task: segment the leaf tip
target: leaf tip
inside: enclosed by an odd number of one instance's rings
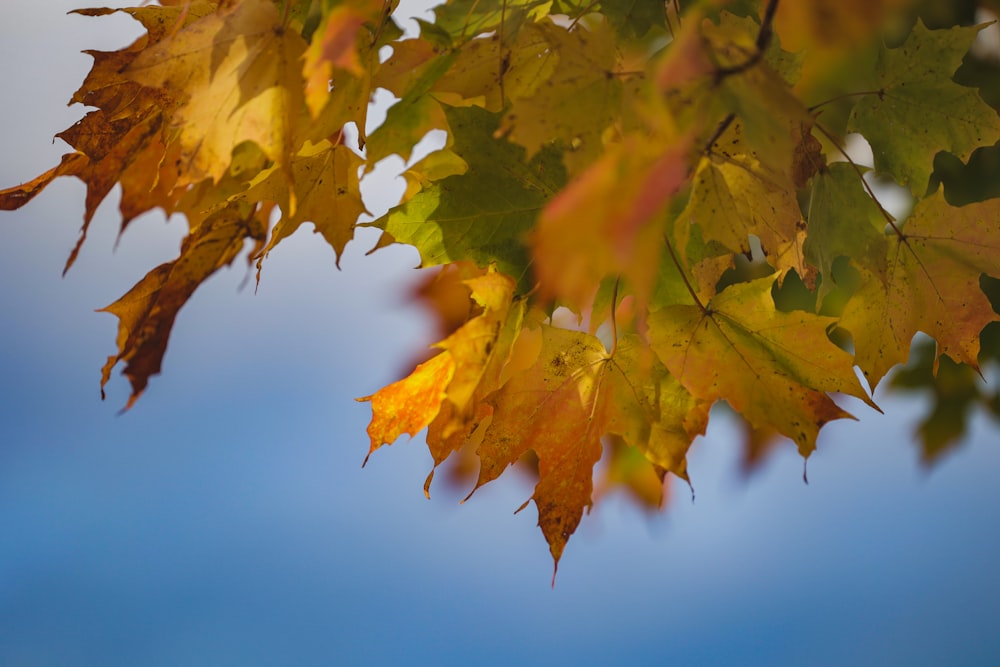
[[[140,396],[142,392],[134,392],[129,398],[125,406],[121,408],[118,412],[116,416],[121,416],[128,412],[133,407]],[[103,394],[103,387],[102,389],[102,396]]]
[[[424,493],[426,499],[430,500],[430,488],[434,475],[436,469],[436,465],[430,472],[425,480],[423,489]]]

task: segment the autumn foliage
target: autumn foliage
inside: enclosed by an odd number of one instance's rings
[[[998,318],[983,287],[1000,274],[1000,199],[950,196],[949,184],[977,151],[1000,141],[1000,117],[959,72],[982,25],[931,30],[903,0],[760,2],[736,1],[450,0],[409,34],[396,22],[392,0],[161,0],[158,6],[78,11],[92,17],[122,10],[144,26],[147,34],[118,52],[90,51],[94,67],[71,99],[90,108],[79,122],[57,135],[72,148],[59,165],[31,181],[0,192],[0,208],[20,208],[59,176],[76,176],[87,185],[83,228],[65,268],[72,266],[97,206],[120,185],[122,227],[152,208],[186,217],[190,229],[175,260],[155,268],[105,310],[119,318],[118,349],[104,364],[102,386],[120,363],[131,384],[130,407],[160,370],[174,318],[202,282],[241,255],[260,266],[284,239],[309,222],[339,257],[359,225],[381,229],[379,247],[398,242],[416,247],[423,267],[440,267],[421,292],[442,319],[443,337],[410,375],[371,394],[370,452],[424,430],[435,469],[451,457],[476,457],[475,490],[520,461],[535,467],[538,521],[556,563],[595,495],[594,465],[607,461],[599,486],[622,483],[651,505],[660,503],[667,473],[688,480],[686,453],[720,400],[746,418],[752,460],[782,435],[808,458],[825,423],[851,416],[833,398],[850,395],[878,410],[871,394],[892,368],[907,361],[917,332],[931,336],[897,385],[933,387],[941,405],[961,395],[960,416],[986,395],[975,387],[980,362],[994,352],[980,344]],[[403,200],[373,220],[359,186],[377,162],[392,154],[409,161]],[[962,425],[936,411],[920,431],[930,460],[961,435]],[[384,121],[369,131],[367,113],[378,88],[397,96]],[[446,146],[413,163],[413,147],[433,129],[446,132]],[[856,163],[846,145],[861,136],[872,147],[872,167]]]

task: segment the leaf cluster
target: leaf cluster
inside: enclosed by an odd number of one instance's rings
[[[686,453],[720,401],[746,418],[753,457],[782,435],[808,458],[825,423],[850,416],[830,395],[850,395],[878,409],[870,395],[892,368],[907,361],[915,334],[929,335],[914,367],[895,384],[936,388],[941,408],[922,429],[928,453],[940,452],[960,434],[963,420],[945,416],[991,400],[974,387],[983,350],[980,334],[998,318],[983,287],[985,276],[1000,276],[1000,202],[994,192],[957,202],[938,186],[1000,140],[1000,117],[959,72],[981,26],[929,30],[901,0],[826,2],[597,2],[581,0],[450,0],[411,37],[397,24],[391,0],[163,0],[124,10],[147,30],[135,43],[114,52],[90,51],[95,65],[71,100],[91,109],[60,136],[72,149],[54,169],[0,193],[0,208],[21,207],[59,176],[74,176],[87,184],[84,223],[66,270],[76,257],[96,208],[116,185],[121,187],[121,228],[153,208],[186,217],[190,228],[177,259],[155,268],[106,310],[119,318],[118,350],[104,365],[102,387],[120,361],[131,384],[130,407],[160,370],[173,320],[201,283],[243,253],[259,267],[281,241],[309,222],[339,257],[359,225],[382,230],[378,247],[399,242],[416,248],[423,267],[440,267],[424,292],[447,326],[431,357],[405,378],[371,394],[370,452],[425,429],[435,469],[451,457],[478,460],[477,489],[522,460],[538,473],[533,500],[555,563],[598,490],[621,483],[649,504],[661,505],[667,473],[688,480]],[[446,133],[445,146],[407,167],[402,201],[368,222],[360,183],[379,161],[393,154],[409,161],[416,144],[434,129]],[[379,88],[397,97],[383,123],[367,132],[370,102]],[[849,157],[847,136],[863,137],[873,152],[871,169]],[[887,202],[885,183],[894,184],[903,207]],[[595,465],[604,458],[604,479],[594,482]],[[113,9],[79,10],[100,17]]]

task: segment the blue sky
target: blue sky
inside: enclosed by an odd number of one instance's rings
[[[84,190],[77,182],[58,182],[25,209],[0,218],[0,665],[397,665],[401,664],[984,665],[1000,662],[1000,484],[1000,449],[995,426],[981,419],[965,446],[930,472],[920,468],[910,436],[920,405],[880,397],[885,417],[851,404],[862,420],[826,427],[803,485],[801,461],[789,445],[748,481],[738,475],[738,444],[731,426],[720,415],[690,456],[697,501],[679,486],[666,513],[652,517],[613,497],[586,519],[565,552],[555,589],[550,589],[551,562],[532,509],[512,515],[531,490],[516,478],[492,483],[459,507],[460,493],[441,486],[428,502],[421,491],[431,460],[418,439],[378,451],[363,471],[369,408],[352,400],[394,380],[430,334],[425,320],[401,298],[417,256],[402,248],[363,257],[372,237],[351,245],[339,273],[322,241],[303,230],[272,253],[259,292],[239,288],[247,273],[239,265],[212,278],[180,314],[161,375],[133,410],[118,417],[129,387],[117,374],[103,403],[98,393],[99,367],[114,350],[115,318],[95,311],[123,293],[152,266],[175,256],[185,223],[144,217],[115,246],[115,201],[102,206],[80,260],[64,280],[59,274],[79,228]],[[0,6],[0,185],[27,180],[56,163],[65,146],[50,137],[79,117],[65,102],[90,66],[81,48],[117,48],[126,42],[127,20],[64,16],[76,2],[13,0]]]

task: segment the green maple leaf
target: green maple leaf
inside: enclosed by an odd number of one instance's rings
[[[565,174],[558,155],[552,150],[542,151],[531,160],[526,162],[524,149],[505,140],[493,138],[499,123],[499,116],[476,107],[446,107],[445,111],[454,141],[451,150],[469,165],[465,173],[451,176],[430,184],[404,203],[394,208],[370,225],[381,228],[396,241],[411,244],[419,250],[423,267],[470,259],[482,267],[494,262],[499,270],[518,279],[521,289],[529,289],[528,253],[523,242],[525,235],[533,226],[540,210],[556,191],[564,185]]]
[[[389,108],[384,122],[369,136],[366,146],[368,162],[372,164],[392,154],[398,154],[405,160],[409,160],[413,147],[432,129],[442,129],[443,122],[440,104],[428,93],[432,87],[450,67],[455,57],[455,52],[436,57],[425,66],[422,73],[412,83],[412,88],[405,92],[398,103]]]
[[[633,39],[643,36],[654,26],[666,30],[666,15],[663,0],[614,0],[600,4],[602,11],[622,38]]]
[[[977,90],[954,83],[952,77],[982,26],[958,27],[946,30],[928,30],[919,20],[908,38],[898,49],[881,48],[876,67],[877,94],[862,97],[856,104],[848,121],[848,130],[862,133],[872,146],[876,170],[890,175],[918,197],[925,194],[933,167],[934,156],[941,151],[949,151],[965,161],[976,147],[995,144],[1000,138],[1000,116],[982,100]]]
[[[920,344],[914,345],[909,364],[893,375],[890,386],[898,390],[913,392],[920,391],[931,394],[932,408],[921,420],[914,434],[921,444],[921,458],[925,464],[930,464],[957,446],[967,431],[969,418],[977,404],[987,402],[989,398],[981,378],[975,370],[964,364],[955,363],[946,358],[942,360],[939,365],[934,342],[926,339]]]
[[[551,0],[454,0],[435,8],[436,26],[456,38],[465,39],[500,28],[502,21],[505,38],[516,32],[525,19],[536,21],[552,13],[563,13],[575,16],[582,9],[595,4],[589,0],[559,0],[555,3]]]
[[[875,202],[864,189],[856,171],[847,163],[834,163],[814,177],[810,201],[808,221],[808,234],[803,247],[807,260],[819,269],[823,279],[818,289],[819,303],[833,288],[832,278],[834,261],[841,256],[851,257],[860,265],[884,272],[887,239],[884,232],[886,221]]]

